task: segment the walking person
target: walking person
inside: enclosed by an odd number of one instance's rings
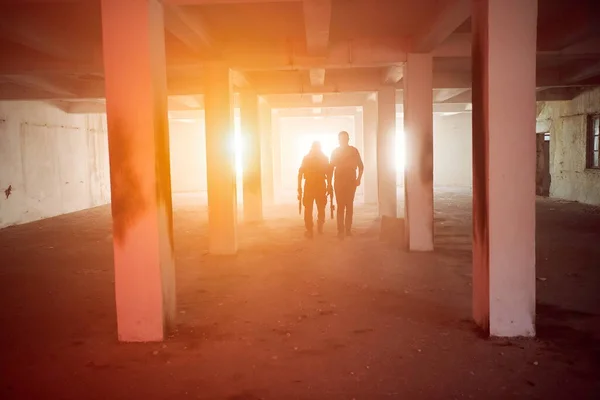
[[[332,152],[330,164],[333,172],[335,193],[337,208],[337,230],[338,238],[342,239],[346,236],[352,236],[353,208],[353,204],[357,187],[360,185],[364,170],[364,166],[358,149],[349,145],[349,134],[345,131],[341,131],[338,136],[339,146]]]
[[[322,152],[320,142],[314,141],[309,152],[304,158],[298,172],[298,196],[305,208],[304,212],[305,232],[305,236],[309,238],[313,238],[313,207],[315,203],[317,207],[317,226],[319,234],[323,232],[323,225],[325,221],[325,209],[327,201],[327,195],[331,190],[331,181],[329,161],[326,155]],[[304,192],[302,188],[302,182],[304,178]]]

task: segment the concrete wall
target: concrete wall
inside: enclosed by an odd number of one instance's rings
[[[0,228],[16,224],[21,224],[110,203],[110,178],[107,129],[105,114],[67,114],[52,106],[39,102],[0,102]],[[170,128],[171,171],[173,193],[206,193],[206,172],[205,130],[203,112],[192,112],[175,112],[169,122]],[[3,193],[10,185],[12,190],[8,198]]]
[[[468,188],[472,186],[472,131],[471,127],[472,117],[472,113],[461,113],[452,115],[434,114],[434,185],[438,187],[457,187]]]
[[[435,113],[433,122],[434,172],[434,186],[441,187],[470,188],[472,184],[472,131],[471,127],[472,119],[472,113],[460,113],[449,115]],[[397,177],[398,186],[403,186],[403,173],[399,173]],[[396,122],[398,127],[403,128],[403,118],[399,117]],[[399,145],[402,146],[402,133],[399,133]],[[397,156],[402,157],[400,147],[397,152]]]
[[[107,130],[105,116],[98,114],[68,114],[46,104],[37,102],[0,102],[0,213],[0,227],[28,222],[110,203],[110,185]],[[206,161],[204,115],[202,111],[170,113],[171,176],[173,193],[206,193]],[[355,132],[354,116],[345,117],[306,118],[301,121],[296,118],[282,118],[279,127],[287,140],[282,140],[281,175],[286,197],[295,196],[297,168],[311,141],[321,136],[326,152],[337,145],[337,133],[343,129],[351,133],[351,142],[363,153],[362,132]],[[471,186],[471,115],[466,113],[449,116],[436,115],[434,119],[434,182],[436,186]],[[7,199],[3,194],[9,185],[13,188]],[[362,194],[362,185],[356,195]],[[402,118],[396,122],[402,126]],[[403,181],[399,173],[399,185]]]
[[[546,103],[538,117],[539,121],[547,121],[550,127],[550,170],[551,176],[550,197],[598,205],[600,204],[600,170],[592,170],[586,169],[586,144],[587,116],[591,114],[600,113],[600,88],[582,94],[570,101]]]
[[[0,199],[0,227],[33,221],[108,203],[110,199],[108,148],[105,117],[99,115],[79,115],[67,114],[46,104],[33,102],[0,102],[0,187],[2,191]],[[8,197],[3,193],[9,186],[13,189]]]
[[[169,122],[171,165],[171,180],[173,193],[191,193],[206,192],[207,188],[206,173],[206,157],[205,134],[204,113],[200,111],[172,113]]]

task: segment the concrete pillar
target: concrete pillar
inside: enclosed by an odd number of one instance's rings
[[[536,48],[537,0],[473,0],[473,252],[473,313],[475,321],[491,335],[504,337],[531,336],[535,334],[535,138],[536,116]]]
[[[272,135],[273,143],[272,149],[273,159],[274,192],[275,201],[277,202],[279,197],[282,192],[282,180],[281,157],[281,149],[280,118],[275,111],[272,115],[272,129],[273,137]]]
[[[119,0],[102,0],[101,5],[105,86],[110,161],[117,324],[119,340],[130,342],[161,341],[173,321],[175,314],[175,294],[172,209],[169,154],[164,29],[162,4],[157,0],[123,2]]]
[[[274,192],[273,159],[273,141],[271,108],[267,102],[263,99],[259,97],[259,122],[261,146],[261,165],[263,206],[272,206],[274,203]]]
[[[394,87],[382,87],[378,93],[378,108],[377,151],[378,201],[379,199],[379,212],[380,216],[397,218],[397,193],[396,174],[395,151],[396,123],[396,95]]]
[[[408,54],[404,69],[403,79],[404,85],[404,116],[405,150],[406,160],[404,186],[405,190],[405,236],[407,248],[412,251],[433,251],[433,94],[433,81],[432,58],[431,54]]]
[[[364,164],[364,143],[363,120],[363,111],[361,106],[353,115],[354,121],[354,138],[355,146],[359,151]],[[363,171],[363,176],[361,184],[357,189],[356,194],[356,201],[365,203],[364,197],[365,195],[364,185],[365,179],[364,172]]]
[[[261,170],[261,138],[259,124],[259,109],[258,96],[253,92],[246,91],[241,93],[240,98],[241,129],[242,133],[243,149],[243,213],[245,222],[249,222],[262,221],[263,217],[262,200]]]
[[[369,99],[363,107],[363,127],[364,149],[364,163],[365,167],[364,174],[364,189],[365,193],[364,198],[366,204],[378,204],[378,185],[377,162],[377,131],[378,115],[377,102],[373,99]]]
[[[237,253],[237,200],[234,143],[234,117],[231,72],[228,67],[219,63],[210,63],[204,68],[205,86],[205,113],[207,164],[207,179],[209,218],[209,253],[217,255],[228,255]]]

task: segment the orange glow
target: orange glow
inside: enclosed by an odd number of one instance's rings
[[[322,149],[325,155],[329,158],[333,150],[338,146],[337,133],[326,133],[306,134],[298,135],[294,136],[295,142],[294,146],[296,149],[295,159],[296,157],[298,165],[301,163],[302,159],[308,152],[311,146],[314,141],[320,141]]]

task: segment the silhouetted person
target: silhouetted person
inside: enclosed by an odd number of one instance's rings
[[[329,161],[326,155],[322,152],[320,142],[313,142],[309,153],[304,157],[298,173],[298,195],[302,200],[305,208],[304,213],[304,218],[306,231],[305,234],[308,238],[313,236],[313,204],[316,203],[317,207],[318,232],[322,234],[323,226],[325,219],[325,208],[327,201],[327,194],[330,188],[327,184],[331,182]],[[304,186],[304,194],[302,191],[302,181],[303,177],[305,181]]]
[[[349,134],[345,131],[341,131],[338,136],[340,146],[334,150],[331,156],[331,166],[334,177],[335,194],[337,205],[337,223],[338,237],[341,238],[352,235],[351,231],[353,216],[353,205],[356,189],[360,184],[364,169],[363,163],[358,150],[354,147],[349,145]]]

